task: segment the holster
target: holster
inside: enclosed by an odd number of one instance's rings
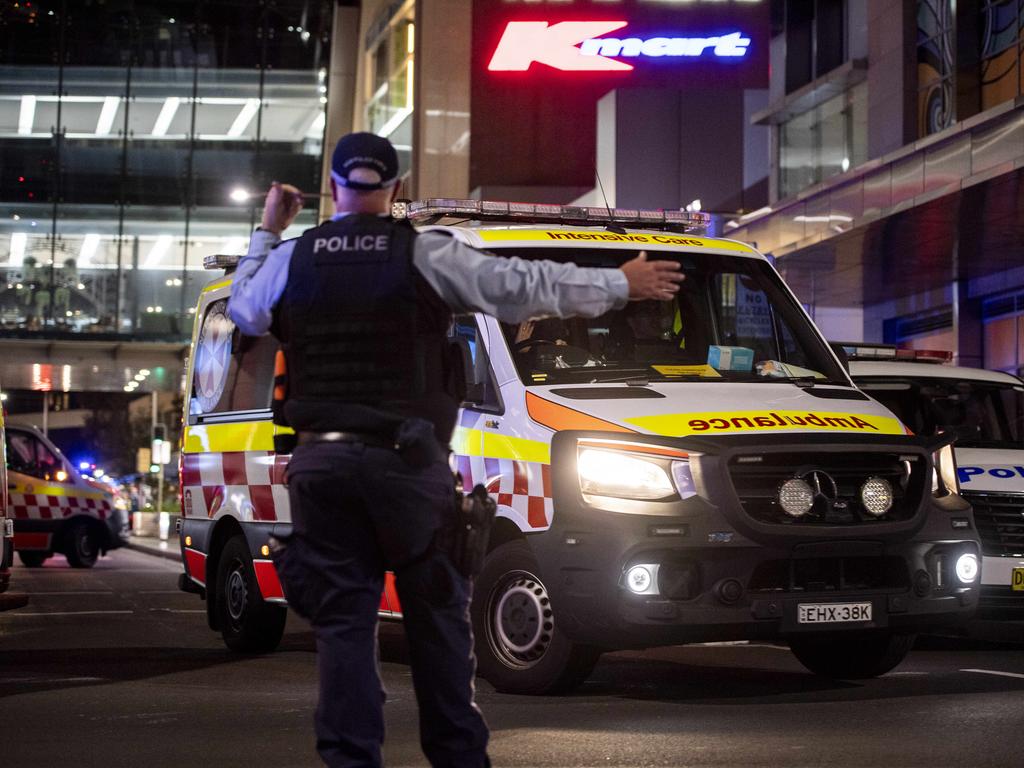
[[[454,511],[442,532],[442,547],[448,551],[453,564],[460,574],[467,578],[472,579],[480,573],[487,552],[490,532],[496,513],[496,504],[483,485],[477,484],[470,493],[464,495],[461,475],[455,474]]]

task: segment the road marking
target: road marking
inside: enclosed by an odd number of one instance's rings
[[[111,590],[106,590],[102,591],[96,590],[77,590],[73,591],[33,591],[29,594],[33,596],[61,596],[84,595],[111,595],[115,593]]]
[[[8,612],[4,617],[24,617],[31,616],[35,617],[50,616],[67,616],[94,615],[131,614],[135,612],[128,610],[94,610],[92,611],[74,611],[52,612],[28,612],[24,611],[16,612]]]
[[[1012,678],[1019,679],[1024,679],[1024,674],[982,669],[961,669],[960,672],[965,672],[990,675]]]
[[[149,608],[150,612],[174,613],[191,614],[207,613],[207,609],[180,609],[158,608]]]
[[[7,678],[0,680],[0,682],[9,683],[32,684],[67,683],[71,682],[99,682],[105,680],[105,678],[95,677],[69,677],[65,678],[47,677],[29,677],[27,678]]]

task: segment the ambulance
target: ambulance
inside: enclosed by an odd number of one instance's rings
[[[952,354],[944,351],[898,350],[890,345],[843,345],[850,356],[852,377],[861,389],[894,412],[916,433],[928,435],[954,430],[960,432],[955,451],[961,494],[972,506],[983,555],[978,617],[984,619],[1024,619],[1024,381],[1010,374],[950,365]]]
[[[969,505],[963,502],[948,440],[912,436],[892,413],[854,387],[843,365],[768,260],[747,244],[698,234],[707,219],[701,214],[437,199],[397,205],[395,213],[423,229],[439,229],[498,258],[544,259],[612,269],[639,254],[678,261],[685,278],[674,300],[633,302],[593,319],[543,319],[510,325],[476,313],[454,317],[449,338],[464,363],[465,395],[451,447],[451,463],[468,487],[483,483],[499,505],[484,569],[475,581],[472,613],[479,672],[499,690],[522,693],[562,692],[585,680],[603,651],[705,641],[782,640],[816,674],[863,678],[884,673],[902,661],[919,630],[964,622],[977,607],[979,546]],[[284,595],[271,561],[268,538],[290,533],[286,478],[288,430],[274,425],[271,413],[278,347],[274,337],[243,337],[226,314],[235,257],[216,256],[206,265],[229,270],[202,290],[189,365],[181,468],[183,588],[205,596],[209,623],[235,650],[264,652],[278,645],[285,623]],[[401,605],[390,577],[379,604],[382,619],[401,619]]]
[[[127,517],[123,505],[106,486],[81,474],[49,439],[38,430],[28,427],[7,425],[5,437],[8,499],[7,510],[13,521],[14,546],[22,563],[28,567],[39,567],[55,552],[64,554],[72,568],[91,568],[103,553],[122,546],[127,536]]]

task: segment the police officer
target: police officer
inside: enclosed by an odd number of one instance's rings
[[[352,133],[339,140],[332,157],[331,188],[337,212],[332,219],[285,243],[279,237],[301,209],[302,195],[292,186],[275,184],[268,193],[262,222],[234,277],[228,313],[243,333],[256,336],[271,331],[281,340],[288,366],[288,392],[284,412],[299,438],[287,472],[294,535],[274,556],[292,608],[310,620],[317,638],[320,689],[315,721],[318,752],[329,766],[380,766],[384,733],[383,692],[377,668],[377,616],[386,568],[395,572],[419,710],[422,749],[433,766],[487,766],[487,727],[474,701],[474,661],[468,613],[470,586],[435,543],[435,534],[453,505],[452,476],[445,459],[459,404],[456,367],[462,362],[452,354],[446,338],[453,312],[482,311],[510,323],[548,315],[595,317],[632,299],[670,299],[682,278],[674,261],[647,261],[643,254],[618,269],[583,269],[574,265],[488,256],[438,231],[421,234],[389,217],[399,172],[397,154],[388,140],[369,133]]]

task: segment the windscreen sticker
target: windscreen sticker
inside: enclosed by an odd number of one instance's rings
[[[537,241],[577,243],[596,242],[600,243],[672,246],[687,248],[711,248],[746,253],[756,253],[752,248],[744,244],[732,241],[668,233],[663,234],[619,233],[598,230],[586,231],[512,229],[478,230],[477,233],[484,242],[521,241]]]
[[[755,411],[696,413],[656,415],[624,419],[629,423],[659,435],[676,437],[691,435],[749,432],[812,431],[835,431],[865,434],[894,435],[905,435],[906,431],[897,419],[875,415],[783,410],[761,410]]]
[[[653,365],[651,366],[655,371],[664,376],[670,377],[677,376],[692,376],[715,377],[721,378],[721,374],[711,366],[706,364],[700,365]]]
[[[961,466],[957,468],[959,480],[962,485],[970,483],[975,476],[986,474],[993,478],[1001,480],[1017,480],[1024,481],[1024,466],[983,467],[979,466]]]

